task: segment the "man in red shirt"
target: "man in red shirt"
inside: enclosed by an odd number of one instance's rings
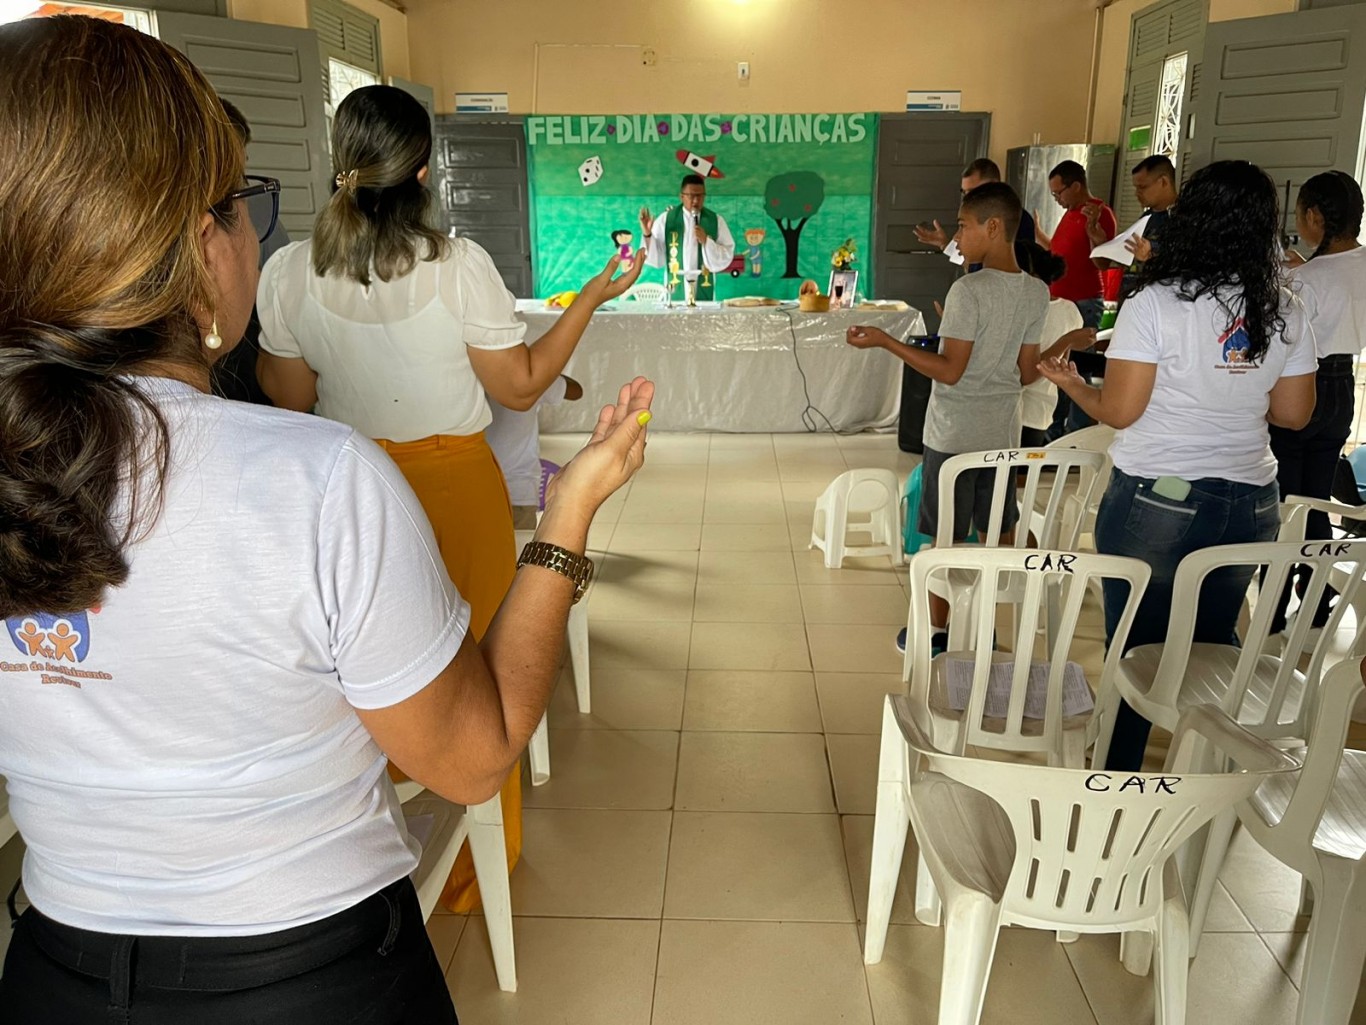
[[[1070,159],[1055,166],[1049,174],[1049,187],[1054,200],[1066,210],[1050,241],[1050,251],[1063,257],[1067,267],[1065,275],[1050,286],[1051,297],[1066,299],[1077,304],[1086,327],[1098,327],[1103,309],[1101,272],[1090,256],[1094,247],[1113,239],[1118,229],[1113,211],[1100,199],[1089,193],[1085,167]]]
[[[1049,188],[1054,199],[1065,211],[1051,239],[1040,238],[1054,254],[1064,257],[1066,273],[1050,285],[1051,298],[1071,300],[1078,307],[1085,327],[1098,329],[1103,313],[1103,289],[1100,269],[1090,256],[1093,248],[1113,238],[1118,230],[1114,212],[1101,200],[1090,193],[1085,169],[1079,162],[1068,160],[1060,163],[1050,171]],[[1093,423],[1079,408],[1075,408],[1063,392],[1059,392],[1053,423],[1046,434],[1051,440]],[[1084,354],[1078,353],[1076,363],[1085,374]]]

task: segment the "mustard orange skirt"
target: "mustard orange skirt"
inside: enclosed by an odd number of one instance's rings
[[[401,470],[427,513],[449,576],[471,608],[471,633],[475,640],[481,639],[512,583],[516,568],[515,541],[510,500],[502,473],[482,433],[469,436],[435,436],[403,444],[376,439]],[[480,904],[470,850],[465,845],[456,861],[441,900],[452,912],[467,912]],[[509,870],[518,862],[521,846],[521,778],[518,764],[503,785],[501,797]]]

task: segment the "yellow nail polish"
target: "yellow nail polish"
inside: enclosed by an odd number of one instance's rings
[[[637,420],[638,424],[643,427],[651,421],[652,415],[649,410],[645,410],[638,413]]]

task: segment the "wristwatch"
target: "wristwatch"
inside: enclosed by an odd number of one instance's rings
[[[582,598],[591,579],[594,566],[593,561],[585,556],[575,554],[562,547],[544,542],[532,541],[524,546],[517,564],[519,568],[525,565],[533,565],[552,570],[569,578],[575,586],[572,604],[577,604]]]

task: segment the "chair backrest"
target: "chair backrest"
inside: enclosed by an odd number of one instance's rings
[[[1076,449],[1107,453],[1118,432],[1114,428],[1104,424],[1096,424],[1062,436],[1049,443],[1046,447],[1050,449]]]
[[[1220,706],[1231,715],[1238,715],[1259,666],[1275,665],[1274,682],[1263,709],[1244,710],[1243,724],[1271,728],[1286,737],[1306,737],[1313,697],[1322,675],[1325,657],[1332,652],[1334,637],[1346,613],[1360,594],[1366,569],[1366,541],[1280,541],[1210,547],[1193,552],[1180,562],[1173,585],[1173,598],[1163,652],[1148,698],[1155,703],[1174,706],[1182,684],[1194,640],[1200,590],[1211,573],[1227,568],[1254,567],[1253,581],[1262,578],[1256,602],[1232,678]],[[1292,570],[1297,566],[1311,574],[1301,599],[1304,609],[1317,609],[1336,567],[1345,572],[1345,586],[1323,629],[1314,637],[1312,615],[1297,616],[1278,658],[1265,654],[1278,599]],[[1366,655],[1366,629],[1359,628],[1348,657]],[[1302,671],[1305,683],[1296,706],[1289,707],[1296,675]],[[1247,719],[1248,710],[1258,718]]]
[[[1094,690],[1104,687],[1117,671],[1126,639],[1152,571],[1144,561],[1129,557],[1035,549],[989,548],[974,545],[922,550],[909,560],[911,611],[908,629],[909,696],[918,714],[928,716],[936,666],[931,656],[930,581],[934,575],[945,579],[950,572],[971,577],[956,589],[969,592],[972,607],[954,609],[948,651],[937,660],[970,657],[974,663],[972,689],[954,753],[962,753],[968,745],[1046,753],[1053,764],[1062,764],[1064,674],[1069,657],[1074,654],[1077,629],[1091,583],[1108,579],[1128,582],[1128,598]],[[988,685],[994,660],[993,639],[999,642],[997,605],[1007,601],[1016,608],[1015,636],[1005,638],[1015,655],[1007,716],[1003,719],[986,719]],[[1024,715],[1031,664],[1038,660],[1049,664],[1043,731],[1025,730]],[[1037,633],[1046,616],[1054,624],[1048,640],[1037,640]],[[968,638],[959,623],[974,622],[977,636]],[[1044,658],[1034,659],[1036,645],[1042,644]]]
[[[1277,822],[1271,823],[1262,818],[1260,827],[1256,831],[1285,837],[1283,843],[1296,845],[1301,851],[1300,865],[1312,864],[1311,851],[1325,807],[1337,781],[1345,741],[1351,722],[1352,708],[1363,689],[1362,658],[1344,659],[1327,671],[1314,698],[1307,752],[1292,795]],[[1245,805],[1240,812],[1246,822],[1252,809]]]
[[[1099,472],[1107,457],[1102,453],[1078,449],[1022,448],[975,452],[952,456],[944,462],[939,475],[939,516],[935,544],[941,548],[954,545],[953,501],[954,485],[959,474],[974,471],[994,472],[992,505],[984,544],[999,545],[1006,501],[1016,501],[1016,478],[1023,472],[1026,484],[1019,499],[1022,509],[1041,512],[1041,520],[1035,531],[1035,544],[1041,548],[1074,549],[1081,527],[1081,512],[1090,501],[1092,492],[1102,483]],[[1054,471],[1046,501],[1041,501],[1040,486],[1045,470]],[[1014,545],[1019,548],[1029,547],[1028,530],[1017,530]],[[1070,515],[1062,515],[1069,507],[1075,511]]]
[[[1309,513],[1315,511],[1339,517],[1345,531],[1352,534],[1360,534],[1360,520],[1366,517],[1366,507],[1354,506],[1330,499],[1293,495],[1284,498],[1281,504],[1282,522],[1278,537],[1279,541],[1296,541],[1305,539]]]
[[[666,286],[660,283],[646,282],[637,282],[625,291],[624,298],[637,302],[658,304],[664,301],[668,292]]]
[[[918,835],[932,833],[934,823],[917,821],[917,789],[943,785],[944,776],[988,796],[1008,817],[1014,844],[1013,865],[1001,895],[1003,921],[1048,929],[1066,926],[1097,930],[1152,919],[1166,895],[1163,872],[1170,857],[1188,837],[1217,814],[1249,796],[1270,773],[1295,770],[1296,761],[1236,727],[1214,708],[1195,708],[1184,717],[1174,740],[1174,767],[1190,763],[1184,754],[1192,737],[1214,743],[1242,767],[1238,772],[1190,775],[1176,767],[1162,773],[1113,773],[996,761],[948,754],[928,747],[903,697],[892,697],[891,706],[909,746],[919,754],[922,768],[911,784],[911,811]]]
[[[545,507],[547,490],[550,479],[562,469],[560,465],[542,458],[540,461],[541,473],[538,500],[538,509],[543,511]]]

